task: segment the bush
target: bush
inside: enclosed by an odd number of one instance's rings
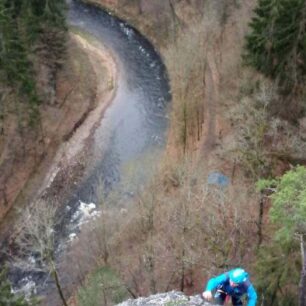
[[[77,297],[77,306],[96,306],[101,305],[116,304],[121,302],[127,298],[128,294],[126,289],[116,274],[111,268],[107,267],[100,267],[90,275],[86,283],[83,287],[79,289]]]

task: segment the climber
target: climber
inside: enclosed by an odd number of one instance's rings
[[[249,279],[248,273],[241,268],[237,268],[210,279],[208,282],[205,290],[202,294],[203,298],[209,301],[213,301],[219,305],[224,305],[228,297],[231,297],[233,306],[242,306],[242,296],[246,294],[248,298],[248,302],[247,306],[255,306],[257,299],[257,295],[255,290]]]

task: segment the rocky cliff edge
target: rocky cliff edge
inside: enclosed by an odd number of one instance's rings
[[[136,299],[130,299],[124,302],[117,305],[118,306],[152,306],[156,305],[175,306],[182,306],[186,305],[199,306],[213,306],[213,304],[206,302],[204,302],[200,295],[192,296],[187,296],[180,292],[174,291],[170,291],[172,292],[158,294],[147,297],[143,297]]]

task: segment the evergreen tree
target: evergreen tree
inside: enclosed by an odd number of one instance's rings
[[[275,192],[271,196],[272,202],[272,206],[270,210],[270,217],[272,221],[277,227],[274,238],[275,240],[280,246],[291,245],[295,242],[297,237],[299,239],[302,258],[300,281],[299,302],[299,306],[306,306],[306,184],[306,167],[300,166],[292,170],[287,172],[280,178],[278,180],[266,181],[261,182],[261,189],[271,185],[275,188]]]
[[[9,306],[7,305],[14,306],[27,306],[31,305],[23,298],[25,297],[14,295],[11,291],[11,286],[6,277],[6,270],[2,270],[1,272],[0,270],[0,306]]]
[[[65,2],[62,0],[46,0],[41,2],[45,5],[42,5],[40,19],[41,29],[40,42],[43,49],[47,50],[46,57],[48,59],[52,59],[53,64],[57,67],[60,66],[65,50],[66,25],[64,11],[65,13]],[[38,7],[34,5],[38,0],[32,0],[34,4],[33,4],[33,8]]]
[[[245,56],[246,62],[267,76],[279,81],[283,94],[296,93],[301,90],[305,81],[306,67],[306,0],[259,0],[258,4],[255,10],[255,15],[250,24],[251,32],[246,38],[246,52]]]
[[[27,101],[29,105],[30,120],[35,121],[38,115],[38,106],[40,102],[37,92],[36,87],[35,73],[33,67],[33,62],[41,58],[52,71],[56,71],[60,63],[65,51],[65,38],[66,34],[65,13],[65,0],[0,0],[0,81],[4,82],[13,88],[20,97],[20,101]]]
[[[297,241],[292,241],[280,244],[278,241],[273,240],[262,246],[258,252],[256,264],[256,286],[259,296],[259,304],[267,306],[298,306],[298,284],[301,267],[300,262],[299,246]]]
[[[0,8],[2,12],[0,16],[0,35],[1,39],[0,52],[0,69],[3,71],[2,76],[2,81],[4,81],[13,87],[21,97],[27,97],[30,105],[31,111],[33,112],[38,102],[35,86],[35,83],[31,63],[28,58],[28,53],[26,45],[22,38],[22,32],[19,28],[19,17],[21,10],[21,2],[16,0],[8,2],[9,1],[0,0]]]

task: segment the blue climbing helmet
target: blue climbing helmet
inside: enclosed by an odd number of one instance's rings
[[[248,279],[248,274],[244,269],[240,268],[236,268],[236,269],[229,271],[229,278],[233,283],[240,284],[244,282]]]

